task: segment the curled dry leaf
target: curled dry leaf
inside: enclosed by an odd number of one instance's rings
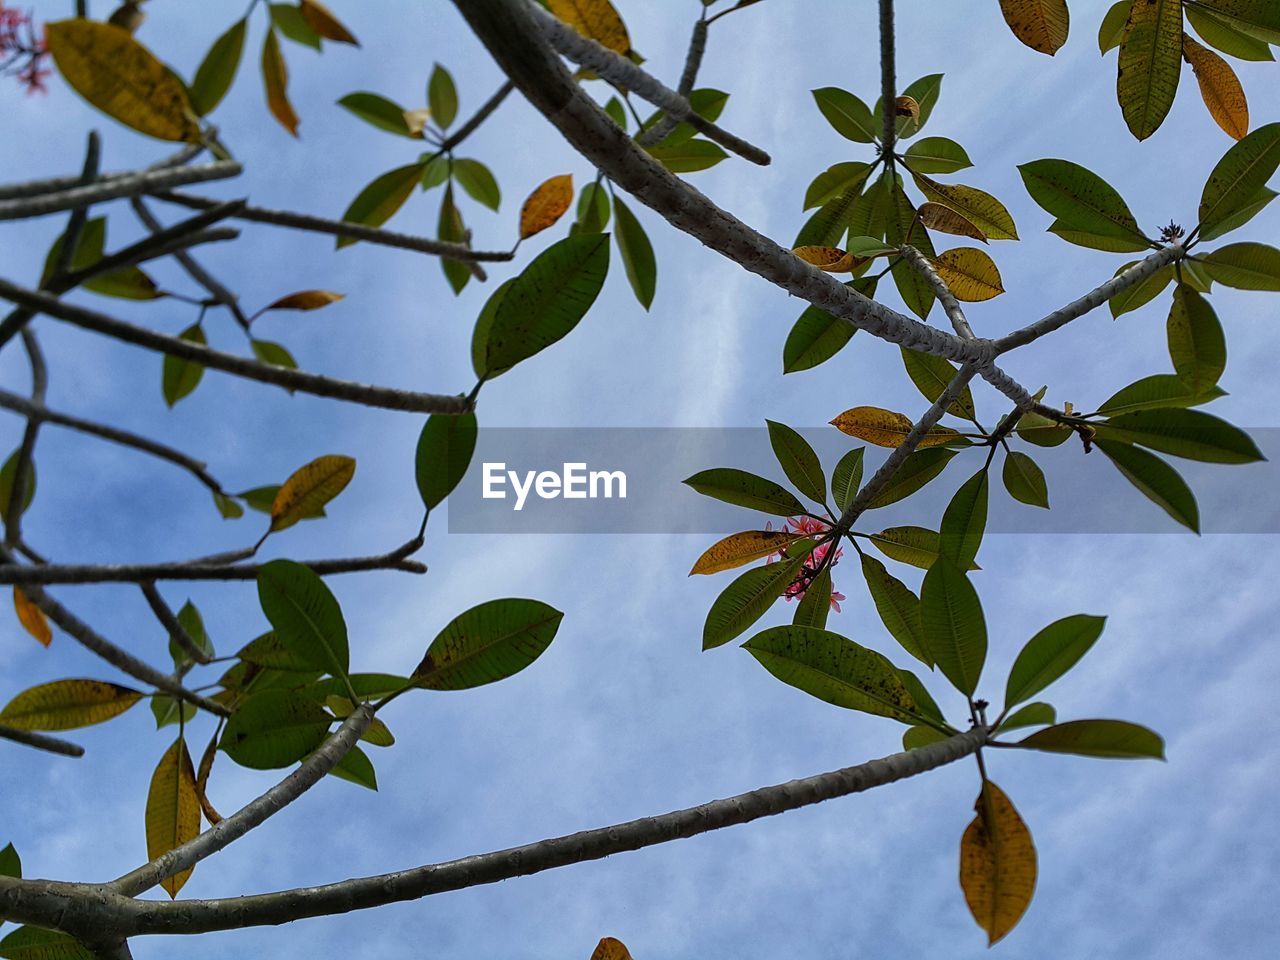
[[[749,531],[733,534],[720,540],[705,551],[691,569],[690,574],[711,574],[734,568],[777,552],[801,537],[797,534],[781,530],[777,531]]]
[[[277,492],[272,505],[270,530],[274,532],[288,528],[307,516],[312,515],[340,493],[350,481],[356,468],[356,461],[352,458],[340,455],[327,455],[315,459],[292,474]]]
[[[291,294],[278,299],[263,309],[265,310],[289,310],[308,311],[318,309],[344,299],[345,294],[324,290],[307,290]]]
[[[526,239],[553,225],[570,207],[574,195],[572,174],[553,176],[545,181],[535,189],[522,206],[520,217],[520,239]]]
[[[903,414],[872,406],[859,406],[845,411],[830,422],[842,432],[878,446],[893,448],[899,447],[913,428],[913,422]],[[918,445],[920,449],[947,444],[960,436],[957,432],[949,428],[934,426]]]
[[[850,272],[866,261],[839,248],[826,246],[810,246],[795,247],[792,251],[797,257],[827,272],[837,273],[844,272]]]
[[[898,117],[909,117],[918,124],[920,122],[921,112],[920,104],[914,97],[908,96],[900,96],[895,99],[895,112]]]
[[[13,598],[16,615],[23,628],[33,637],[45,647],[50,646],[52,639],[51,629],[43,613],[26,595],[16,584],[13,590]]]
[[[625,945],[614,937],[604,937],[599,942],[592,954],[590,960],[632,960],[632,956]]]
[[[322,4],[314,0],[300,0],[300,12],[314,32],[323,38],[359,47],[359,42],[341,22]]]
[[[263,47],[261,65],[267,102],[270,111],[279,123],[292,135],[296,137],[299,124],[299,119],[287,95],[288,73],[275,28],[267,32]]]

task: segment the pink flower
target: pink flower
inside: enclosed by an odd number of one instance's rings
[[[835,540],[820,544],[807,558],[792,583],[788,585],[783,595],[788,601],[802,599],[821,569],[830,551],[834,548],[835,552],[828,563],[824,565],[828,568],[836,566],[843,553],[842,549],[835,546]],[[783,523],[782,531],[807,536],[820,536],[829,530],[829,524],[812,517],[803,516],[789,518]],[[830,599],[831,606],[837,613],[841,610],[839,602],[848,598],[833,589]],[[783,551],[779,551],[767,558],[769,563],[781,558]],[[772,522],[766,524],[766,530],[772,530]]]
[[[4,0],[0,0],[0,75],[14,75],[29,93],[46,92],[44,81],[52,72],[44,65],[44,60],[48,55],[47,41],[42,37],[37,38],[30,13],[26,13],[4,6]]]

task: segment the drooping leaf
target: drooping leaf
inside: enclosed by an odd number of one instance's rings
[[[326,39],[359,47],[359,43],[346,27],[336,18],[328,8],[317,0],[300,0],[299,6],[302,16],[317,34]]]
[[[725,502],[774,515],[788,517],[805,513],[803,505],[794,495],[778,484],[748,472],[732,468],[716,468],[702,471],[682,481],[699,493]]]
[[[933,663],[925,646],[919,598],[903,583],[891,575],[880,561],[864,553],[861,557],[862,571],[874,604],[883,623],[890,634],[910,655],[932,668]]]
[[[730,535],[718,541],[707,549],[695,563],[690,571],[690,575],[701,574],[711,574],[738,567],[750,562],[776,553],[801,538],[801,535],[784,530],[746,531]]]
[[[859,406],[845,411],[830,422],[842,432],[878,446],[893,448],[900,446],[913,428],[913,422],[905,415],[877,407]],[[950,428],[935,426],[923,437],[919,445],[921,449],[948,444],[959,438],[959,434]]]
[[[955,248],[941,253],[932,262],[938,274],[950,288],[956,299],[965,302],[982,302],[993,298],[1004,292],[1001,277],[995,263],[988,254],[977,248]]]
[[[547,9],[558,18],[573,27],[576,31],[618,54],[627,55],[632,49],[625,23],[610,0],[546,0]]]
[[[988,508],[988,472],[984,467],[967,480],[954,494],[943,515],[939,532],[939,546],[941,556],[946,558],[960,570],[966,570],[972,565],[981,543],[985,530]]]
[[[13,588],[13,602],[17,619],[24,629],[44,647],[49,647],[52,641],[52,632],[44,613],[27,596],[17,584]]]
[[[20,692],[0,712],[0,723],[19,729],[57,731],[74,729],[104,722],[128,710],[142,697],[141,692],[121,685],[90,679],[66,679],[41,684]]]
[[[441,203],[437,224],[437,236],[440,241],[468,246],[470,234],[454,198],[453,185],[451,181],[446,187]],[[442,257],[440,263],[444,275],[455,295],[460,294],[472,277],[472,273],[466,264],[452,258]]]
[[[1018,39],[1027,46],[1039,52],[1053,56],[1067,41],[1069,26],[1069,12],[1066,0],[1000,0],[1001,9],[1007,24]]]
[[[424,164],[416,163],[397,168],[377,177],[361,190],[342,215],[342,220],[374,227],[380,226],[399,210],[418,184],[424,172]],[[336,242],[337,249],[359,242],[352,238],[339,237]]]
[[[387,98],[375,93],[361,91],[349,94],[338,100],[337,104],[374,127],[412,139],[420,139],[421,135],[412,131],[406,119],[406,111],[401,105]]]
[[[1096,642],[1105,625],[1106,617],[1079,614],[1060,619],[1042,629],[1027,642],[1014,661],[1006,684],[1005,703],[1006,709],[1028,700],[1070,670]]]
[[[198,385],[203,376],[204,366],[197,361],[166,354],[162,363],[162,393],[167,405],[172,408],[177,402],[190,394]],[[197,323],[183,330],[179,335],[180,339],[203,346],[208,344],[202,327]]]
[[[1214,463],[1247,463],[1265,459],[1248,434],[1223,420],[1198,410],[1170,408],[1137,411],[1116,416],[1094,425],[1099,438],[1138,444],[1154,450],[1191,460]]]
[[[793,618],[793,625],[825,629],[831,607],[832,595],[832,585],[830,567],[823,569],[822,573],[812,581],[797,604],[796,612]]]
[[[1280,122],[1267,124],[1258,128],[1230,147],[1212,170],[1203,190],[1198,212],[1201,229],[1205,230],[1229,218],[1255,201],[1280,164]]]
[[[1016,225],[1004,205],[993,196],[977,188],[959,184],[942,184],[922,174],[912,174],[917,186],[929,200],[947,206],[961,214],[991,239],[1018,239]]]
[[[819,503],[826,503],[826,479],[819,458],[807,441],[798,432],[782,423],[766,420],[771,446],[776,457],[788,479],[806,496]]]
[[[258,570],[257,581],[259,601],[264,613],[272,625],[275,638],[305,669],[322,670],[338,677],[345,675],[349,668],[349,648],[346,625],[339,603],[322,579],[306,566],[286,559],[276,559],[265,564]]]
[[[859,491],[863,477],[865,448],[857,447],[843,455],[832,474],[831,489],[836,506],[841,513],[847,510]]]
[[[196,791],[194,768],[184,740],[180,736],[162,757],[153,774],[148,793],[145,812],[147,855],[151,861],[195,838],[200,832],[201,810]],[[161,880],[161,887],[174,899],[193,871],[193,866]]]
[[[1155,455],[1126,443],[1096,437],[1094,443],[1130,483],[1178,522],[1199,534],[1199,517],[1198,508],[1193,492],[1174,468]]]
[[[1164,742],[1160,736],[1146,727],[1124,721],[1097,719],[1066,722],[1041,730],[1018,742],[1021,747],[1049,752],[1074,754],[1093,757],[1119,759],[1151,758],[1164,760]]]
[[[427,99],[430,114],[441,129],[447,129],[456,117],[458,108],[458,99],[455,84],[449,71],[438,63],[434,65],[428,82]]]
[[[656,289],[656,260],[652,246],[641,224],[628,207],[615,195],[613,201],[614,214],[616,222],[615,238],[629,283],[639,303],[647,310],[652,304]]]
[[[433,640],[410,678],[415,686],[438,690],[462,690],[494,682],[516,674],[534,662],[552,642],[564,614],[541,601],[529,599],[500,599],[482,603],[457,616]]]
[[[326,738],[332,718],[319,704],[299,691],[287,689],[265,689],[251,694],[242,701],[226,724],[219,742],[221,748],[236,764],[253,769],[276,769],[291,765],[314,751]]]
[[[236,22],[216,40],[197,69],[189,91],[192,108],[197,116],[204,116],[212,112],[221,101],[229,89],[237,72],[242,55],[247,26],[247,21],[243,18]]]
[[[477,421],[474,412],[455,416],[431,415],[425,423],[416,448],[415,465],[416,482],[424,504],[428,510],[434,509],[451,493],[464,476],[473,456],[478,432]]]
[[[6,514],[14,494],[14,483],[21,452],[21,446],[12,452],[0,468],[0,514]],[[29,460],[23,485],[23,493],[19,509],[19,516],[28,509],[34,498],[36,487],[36,471],[34,461]]]
[[[1178,284],[1174,291],[1173,303],[1167,323],[1167,333],[1169,353],[1178,376],[1195,395],[1202,395],[1216,384],[1224,370],[1227,356],[1225,338],[1220,322],[1208,301],[1186,284]]]
[[[1002,790],[989,780],[984,780],[981,792],[975,804],[976,815],[963,834],[960,851],[960,881],[968,907],[976,922],[987,933],[990,947],[1007,935],[1023,916],[1033,896],[1037,874],[1037,855],[1031,835],[1017,811]]]
[[[1237,141],[1248,135],[1249,113],[1246,95],[1235,72],[1225,60],[1184,33],[1183,38],[1183,56],[1191,66],[1198,83],[1202,98],[1211,116],[1226,133]]]
[[[959,691],[970,696],[974,693],[983,668],[987,650],[987,631],[979,598],[964,572],[945,557],[939,557],[925,576],[921,590],[921,606],[926,652],[935,664]]]
[[[910,455],[894,474],[891,480],[868,502],[868,509],[875,509],[889,505],[915,493],[940,474],[957,451],[943,448],[918,450]]]
[[[855,95],[837,87],[825,87],[813,90],[812,94],[819,109],[834,129],[844,137],[855,142],[870,143],[879,139],[882,131],[882,125],[878,118],[873,116],[869,107]]]
[[[1203,262],[1212,279],[1232,288],[1255,291],[1280,291],[1280,249],[1259,243],[1243,242],[1225,246],[1203,256]]]
[[[355,459],[340,455],[326,455],[315,459],[294,472],[278,490],[271,508],[271,531],[277,532],[288,528],[322,508],[339,494],[348,484],[354,475],[356,464]]]
[[[1062,159],[1045,159],[1019,165],[1018,169],[1028,192],[1036,203],[1058,219],[1057,223],[1076,231],[1114,238],[1129,243],[1137,243],[1140,250],[1146,246],[1146,241],[1132,213],[1119,193],[1097,174],[1077,164]]]
[[[1011,451],[1007,454],[1002,471],[1002,479],[1007,492],[1018,501],[1033,506],[1049,508],[1046,478],[1042,470],[1031,457],[1018,451]]]
[[[1176,92],[1181,68],[1183,7],[1182,0],[1146,0],[1131,4],[1127,25],[1121,40],[1118,62],[1117,96],[1127,127],[1138,140],[1145,140],[1160,126],[1172,105]]]
[[[799,555],[750,569],[740,575],[723,590],[710,607],[704,625],[702,647],[704,651],[720,646],[739,636],[761,618],[794,580],[805,558],[806,553],[800,550]]]
[[[299,124],[299,119],[288,97],[288,73],[275,28],[266,33],[262,54],[261,66],[267,103],[269,110],[278,122],[292,135],[296,137]]]

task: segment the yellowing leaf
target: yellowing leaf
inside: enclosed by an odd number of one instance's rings
[[[548,0],[546,5],[550,12],[583,35],[624,56],[630,52],[631,46],[626,26],[610,0]]]
[[[0,723],[21,729],[59,731],[92,725],[111,719],[133,706],[143,696],[139,691],[107,682],[88,679],[66,679],[38,685],[19,693],[0,712]]]
[[[322,4],[314,0],[300,0],[300,13],[315,33],[326,39],[359,47],[359,43],[346,27]]]
[[[900,446],[913,427],[912,421],[903,414],[871,406],[862,406],[848,409],[830,422],[842,432],[878,446],[893,448]],[[949,428],[934,426],[918,445],[920,449],[946,444],[960,436],[957,432]]]
[[[592,954],[590,960],[632,960],[632,956],[624,944],[615,938],[606,937],[601,939]]]
[[[1014,34],[1022,43],[1035,50],[1052,56],[1067,40],[1069,28],[1069,12],[1066,0],[1000,0],[1001,9],[1007,23]]]
[[[988,300],[1004,292],[997,267],[989,255],[977,248],[956,248],[940,254],[934,261],[934,267],[959,301],[978,302]]]
[[[83,18],[77,18],[46,24],[48,47],[61,74],[80,95],[104,113],[146,135],[169,141],[197,141],[200,136],[200,130],[185,88],[180,80],[124,28]]]
[[[281,52],[278,38],[275,29],[270,29],[267,34],[264,43],[261,65],[267,102],[270,111],[279,123],[292,135],[296,137],[299,123],[299,119],[288,98],[287,92],[288,76],[286,63]]]
[[[705,551],[691,569],[690,574],[711,574],[734,568],[774,553],[801,538],[796,534],[781,530],[777,531],[746,531],[728,536],[714,544]]]
[[[991,195],[977,188],[959,184],[943,184],[921,174],[912,173],[916,184],[930,201],[944,205],[959,213],[991,239],[1018,239],[1016,227],[1012,218],[1002,203]]]
[[[292,474],[276,493],[271,510],[271,532],[282,530],[315,513],[340,493],[350,481],[356,468],[356,461],[348,456],[328,455],[315,459]]]
[[[1182,0],[1133,0],[1121,42],[1118,62],[1117,97],[1128,128],[1138,140],[1146,139],[1160,126],[1173,103],[1180,75],[1183,26]]]
[[[865,261],[841,249],[827,246],[811,246],[795,247],[792,252],[801,259],[827,272],[849,272]]]
[[[987,242],[987,236],[967,218],[944,204],[933,202],[926,202],[919,207],[918,214],[921,223],[928,228],[952,235],[969,237],[983,242]]]
[[[345,295],[340,293],[324,290],[307,290],[288,295],[277,300],[267,306],[263,310],[291,310],[308,311],[318,309],[343,299]]]
[[[152,777],[146,803],[145,820],[148,859],[152,860],[195,838],[200,832],[201,809],[196,787],[194,767],[184,741],[180,737],[163,755]],[[161,885],[173,899],[193,872],[192,866],[161,881]]]
[[[990,946],[1003,938],[1020,920],[1033,896],[1037,872],[1036,852],[1030,832],[1007,796],[993,783],[986,780],[975,806],[976,816],[963,834],[960,852],[960,881],[966,901],[975,921],[988,933]]]
[[[899,117],[909,117],[919,125],[921,113],[921,108],[919,103],[914,97],[908,96],[900,96],[895,99],[895,114]]]
[[[1198,43],[1190,35],[1183,34],[1183,57],[1192,68],[1198,83],[1202,97],[1212,117],[1225,132],[1235,140],[1239,140],[1248,134],[1249,116],[1247,100],[1239,79],[1229,64],[1220,56]]]
[[[520,238],[526,239],[550,227],[567,211],[573,200],[573,186],[572,173],[549,178],[533,191],[522,207],[520,217]]]
[[[52,632],[43,613],[23,592],[16,584],[13,590],[13,598],[16,615],[23,628],[45,647],[50,646],[52,639]]]

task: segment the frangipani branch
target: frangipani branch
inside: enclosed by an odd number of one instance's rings
[[[693,89],[706,49],[709,22],[706,18],[705,7],[694,25],[686,56],[684,67],[676,91],[677,95],[687,101]],[[641,132],[635,140],[643,146],[650,146],[659,142],[675,129],[680,120],[670,114],[664,114],[649,130]]]
[[[48,752],[77,758],[83,756],[84,748],[72,742],[38,732],[15,728],[0,724],[0,739],[4,739]]]
[[[14,199],[0,201],[0,221],[42,216],[87,205],[171,188],[177,186],[233,177],[242,171],[241,165],[234,161],[218,161],[206,164],[164,168],[121,175],[51,192],[29,194],[30,185],[17,185],[5,191],[14,195]]]

